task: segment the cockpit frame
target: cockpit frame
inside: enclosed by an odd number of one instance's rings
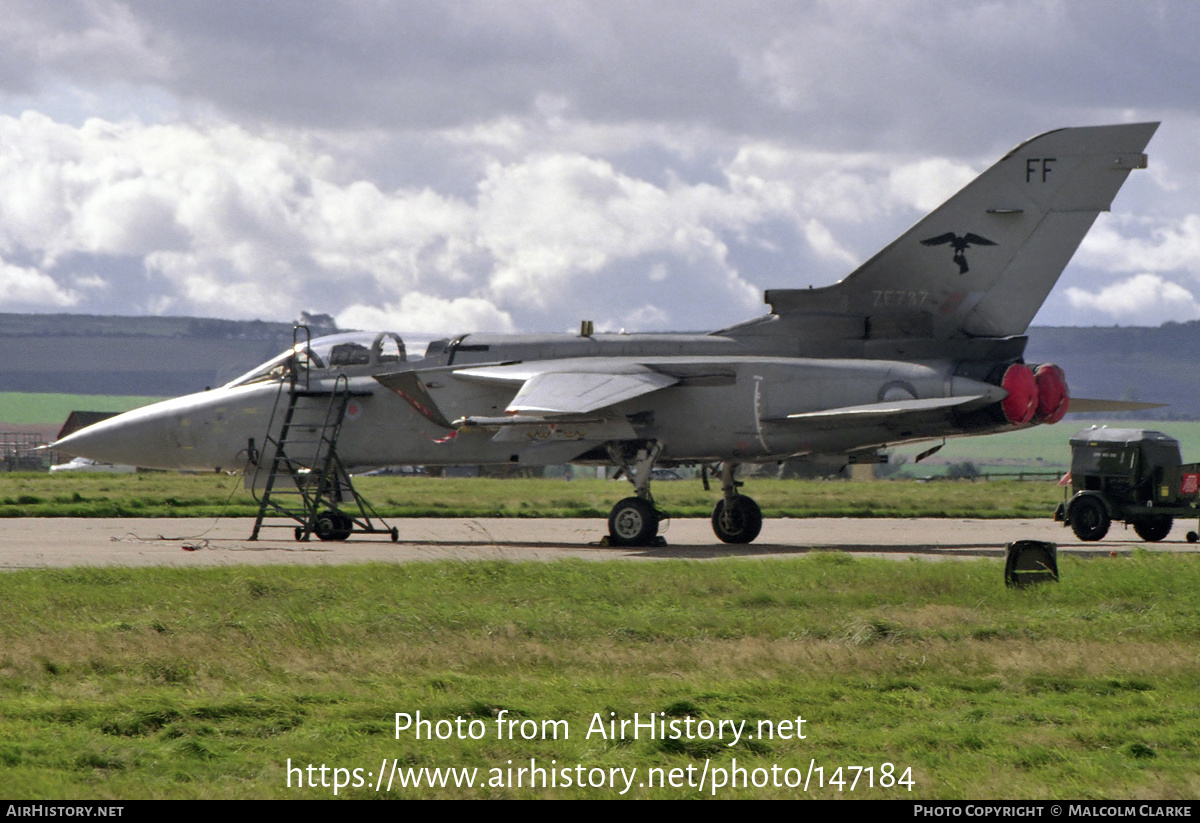
[[[348,375],[373,373],[385,368],[392,368],[409,359],[404,342],[398,333],[386,332],[350,332],[325,336],[298,343],[267,361],[226,384],[223,388],[232,388],[257,383],[273,383],[288,379],[299,370],[307,369],[310,375],[322,376],[343,373]]]

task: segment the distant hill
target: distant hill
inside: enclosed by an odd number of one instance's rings
[[[292,325],[259,321],[231,321],[202,318],[0,314],[0,391],[81,394],[171,396],[202,390],[207,386],[221,385],[291,345]]]
[[[221,385],[290,346],[293,326],[286,323],[199,318],[0,314],[0,391],[45,392],[83,394],[173,396]],[[1169,403],[1169,408],[1138,415],[1143,419],[1200,419],[1200,320],[1157,327],[1037,327],[1030,329],[1026,358],[1031,363],[1054,362],[1064,369],[1073,396]],[[313,330],[314,336],[337,330],[327,324]]]
[[[1063,368],[1072,395],[1078,397],[1133,400],[1169,404],[1167,408],[1137,413],[1139,419],[1200,420],[1200,320],[1184,323],[1169,322],[1159,327],[1035,327],[1030,329],[1025,359],[1030,363],[1053,362]]]

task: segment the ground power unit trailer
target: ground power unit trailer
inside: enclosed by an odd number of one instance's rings
[[[1182,463],[1180,444],[1176,439],[1157,431],[1094,426],[1076,434],[1070,441],[1072,454],[1069,495],[1055,512],[1055,519],[1070,527],[1080,540],[1098,541],[1106,535],[1113,521],[1124,521],[1144,540],[1154,542],[1164,539],[1170,532],[1176,518],[1200,518],[1200,463]],[[1193,544],[1198,538],[1197,531],[1189,531],[1186,539]]]

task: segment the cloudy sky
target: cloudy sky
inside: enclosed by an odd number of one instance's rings
[[[709,330],[763,313],[762,289],[835,283],[1019,141],[1060,126],[1161,120],[1148,172],[1135,173],[1069,266],[1035,323],[1151,325],[1200,317],[1200,3],[1109,0],[904,1],[506,0],[340,0],[336,2],[225,0],[0,0],[0,311],[194,315],[291,321],[303,310],[331,313],[342,326],[429,332],[569,330],[588,317],[601,329]]]

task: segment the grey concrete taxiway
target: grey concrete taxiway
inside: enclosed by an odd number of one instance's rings
[[[584,559],[755,558],[798,556],[811,551],[834,550],[875,556],[936,558],[1003,557],[1006,543],[1027,538],[1055,542],[1061,551],[1091,556],[1129,553],[1136,547],[1172,551],[1198,550],[1183,538],[1192,524],[1179,523],[1166,541],[1146,545],[1117,523],[1104,541],[1084,544],[1052,520],[876,519],[827,518],[767,520],[757,541],[745,547],[719,543],[706,519],[676,519],[664,525],[665,546],[648,548],[609,547],[600,544],[607,530],[603,519],[396,519],[388,524],[397,526],[400,540],[392,542],[389,535],[355,535],[345,542],[295,541],[292,525],[275,520],[276,528],[264,529],[258,541],[249,541],[252,519],[113,519],[31,518],[0,520],[0,569],[88,566],[166,566],[179,567],[247,564],[320,564],[465,559],[548,560],[571,557]]]

